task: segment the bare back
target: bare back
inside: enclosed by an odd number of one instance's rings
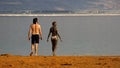
[[[31,32],[33,35],[38,34],[40,34],[41,30],[41,29],[40,25],[36,23],[37,24],[32,24],[31,27]]]

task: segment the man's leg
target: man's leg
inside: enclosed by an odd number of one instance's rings
[[[34,52],[35,47],[33,43],[31,46],[31,51],[30,56],[32,56]]]
[[[38,43],[36,43],[35,46],[35,54],[37,57],[38,53]]]

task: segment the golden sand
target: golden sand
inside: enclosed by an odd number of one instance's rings
[[[0,57],[0,68],[120,68],[120,56],[16,56],[8,54],[2,54]]]

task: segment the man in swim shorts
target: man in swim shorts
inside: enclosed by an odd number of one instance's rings
[[[32,56],[35,52],[36,57],[38,55],[38,51],[39,39],[43,40],[42,39],[42,35],[41,26],[38,22],[38,18],[34,18],[33,20],[33,24],[31,24],[29,29],[28,36],[28,40],[32,39],[31,40],[31,51],[30,56]]]

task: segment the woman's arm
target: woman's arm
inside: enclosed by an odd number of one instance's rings
[[[50,28],[49,33],[47,39],[47,43],[49,41],[49,37],[51,33],[51,29]]]
[[[57,30],[57,34],[61,42],[62,42],[61,36],[59,34]]]
[[[42,41],[42,31],[40,23],[39,26],[40,27],[39,30],[40,38]]]

